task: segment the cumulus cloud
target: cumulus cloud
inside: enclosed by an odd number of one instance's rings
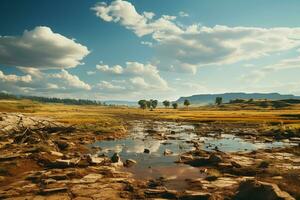
[[[36,68],[43,69],[59,69],[76,67],[77,65],[81,64],[81,60],[87,55],[89,54],[89,50],[84,46],[60,34],[52,32],[52,30],[48,27],[43,26],[39,26],[30,31],[24,31],[23,35],[19,37],[13,36],[0,36],[0,64],[10,66],[16,66]]]
[[[79,77],[71,74],[65,70],[60,71],[62,72],[57,73],[53,73],[49,74],[42,71],[40,72],[40,76],[33,76],[28,74],[21,76],[11,74],[7,76],[0,71],[0,90],[4,90],[13,92],[15,94],[39,95],[46,96],[74,97],[73,95],[77,93],[83,92],[92,91],[92,86],[79,79]]]
[[[39,69],[35,68],[27,67],[19,67],[17,68],[26,74],[29,74],[33,76],[34,77],[42,78],[40,77],[42,77],[42,73]]]
[[[105,21],[110,22],[117,22],[129,29],[134,31],[138,36],[142,36],[156,32],[161,30],[169,32],[180,32],[181,30],[171,21],[176,18],[173,16],[163,15],[162,17],[156,20],[152,20],[154,13],[150,12],[145,12],[141,14],[138,13],[133,5],[129,2],[121,0],[115,0],[109,5],[103,2],[96,5],[91,9],[95,11],[97,16]]]
[[[116,65],[112,67],[107,66],[109,65],[105,65],[99,64],[101,65],[96,65],[96,69],[97,69],[102,72],[108,72],[114,74],[121,74],[123,73],[123,69],[120,65]]]
[[[222,25],[217,25],[213,27],[209,27],[196,24],[188,26],[179,25],[175,22],[176,17],[164,15],[157,19],[146,17],[145,14],[139,14],[131,3],[123,0],[115,0],[109,5],[104,3],[96,5],[93,9],[98,17],[105,21],[110,22],[119,23],[135,33],[139,37],[150,35],[156,43],[155,48],[157,51],[157,56],[166,63],[173,65],[175,69],[195,73],[197,67],[215,64],[219,65],[235,63],[241,61],[255,59],[270,55],[276,53],[292,49],[300,46],[300,28],[270,28],[248,27],[230,27]]]
[[[150,87],[150,85],[146,83],[144,79],[141,77],[133,77],[135,78],[131,78],[130,81],[133,87],[139,89],[146,89]]]
[[[12,75],[13,74],[9,75],[5,75],[1,70],[0,73],[0,81],[2,82],[15,83],[19,82],[28,83],[32,82],[32,77],[29,75],[22,76]]]
[[[151,64],[144,64],[137,62],[126,62],[126,66],[124,67],[118,65],[110,67],[107,65],[97,65],[96,68],[104,73],[110,73],[122,75],[129,78],[128,83],[130,83],[133,89],[135,85],[139,88],[145,88],[159,90],[165,90],[169,89],[167,82],[161,77],[157,68],[157,67]]]
[[[82,89],[89,90],[91,90],[91,86],[88,84],[79,79],[79,77],[75,75],[70,74],[69,72],[63,69],[60,73],[52,74],[48,75],[52,78],[55,78],[63,82],[67,85],[71,87]]]

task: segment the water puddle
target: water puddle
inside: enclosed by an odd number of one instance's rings
[[[196,141],[201,144],[201,148],[205,150],[212,151],[216,149],[225,152],[250,151],[260,149],[279,147],[290,145],[287,143],[278,142],[268,143],[256,142],[252,140],[247,140],[228,134],[211,133],[208,137],[202,137],[196,134],[194,125],[171,122],[167,122],[133,121],[129,136],[124,139],[109,141],[100,141],[93,144],[93,146],[98,146],[102,148],[100,154],[104,154],[111,157],[114,153],[118,153],[123,161],[127,159],[133,159],[137,161],[137,164],[129,168],[125,168],[125,170],[132,172],[137,179],[158,179],[162,177],[167,181],[167,186],[171,189],[185,188],[186,182],[185,180],[190,177],[195,178],[199,178],[205,176],[205,174],[201,173],[199,168],[192,167],[188,165],[176,163],[180,154],[195,149],[192,141]],[[165,150],[173,152],[171,155],[164,155]],[[144,153],[145,149],[149,150],[150,153]]]

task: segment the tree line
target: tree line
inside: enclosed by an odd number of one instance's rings
[[[71,105],[105,105],[99,101],[93,100],[80,99],[62,98],[49,97],[31,96],[15,95],[4,93],[0,93],[0,99],[12,99],[16,100],[27,99],[43,103],[61,103]]]

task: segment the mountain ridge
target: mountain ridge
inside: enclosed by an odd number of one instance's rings
[[[222,97],[224,103],[228,103],[230,100],[237,99],[266,99],[273,100],[292,99],[300,99],[300,96],[298,96],[291,94],[270,93],[252,93],[237,92],[233,93],[229,93],[209,94],[199,94],[183,97],[181,97],[175,101],[178,103],[183,103],[185,99],[187,99],[193,104],[207,104],[214,103],[216,97]]]

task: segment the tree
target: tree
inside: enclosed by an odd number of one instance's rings
[[[139,100],[138,103],[141,109],[146,109],[147,107],[147,101],[145,100]]]
[[[151,100],[153,99],[150,100],[151,108],[155,109],[156,108],[158,104],[158,100]]]
[[[187,99],[184,100],[184,104],[187,108],[190,104],[190,101]]]
[[[163,100],[163,104],[167,109],[170,105],[170,101],[166,100],[164,102]]]
[[[177,109],[178,107],[178,103],[175,102],[173,103],[172,104],[173,109]]]
[[[151,107],[151,101],[144,100],[146,101],[146,108],[150,109]]]
[[[216,97],[215,102],[215,104],[220,105],[222,104],[222,97]]]

